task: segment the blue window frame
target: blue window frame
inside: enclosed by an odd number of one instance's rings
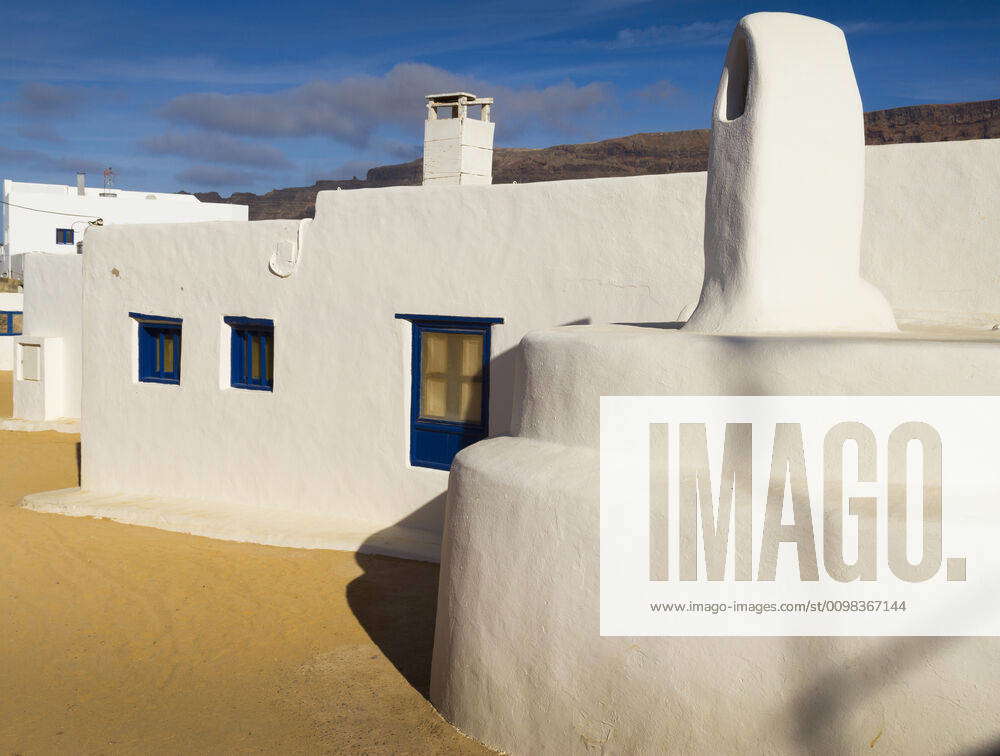
[[[273,391],[274,325],[272,320],[230,316],[223,319],[231,328],[231,387],[254,390]]]
[[[0,336],[11,336],[22,335],[22,329],[23,313],[20,311],[0,311]]]
[[[178,318],[156,316],[137,313],[128,313],[138,323],[138,379],[143,382],[170,384],[179,384],[181,372],[181,336],[182,320]]]
[[[503,323],[503,318],[490,318],[397,314],[395,318],[409,320],[412,326],[412,344],[410,462],[414,465],[448,471],[458,451],[486,437],[488,432],[490,338],[492,325]]]
[[[56,229],[56,244],[74,244],[74,231],[71,227],[70,229]]]

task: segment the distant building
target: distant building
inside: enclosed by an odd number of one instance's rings
[[[23,278],[23,253],[44,252],[56,254],[75,254],[90,225],[99,220],[101,225],[140,223],[170,223],[249,219],[247,206],[218,203],[203,203],[194,195],[147,192],[85,187],[85,174],[77,174],[77,186],[19,182],[4,180],[0,214],[3,230],[3,243],[0,255],[0,274]]]

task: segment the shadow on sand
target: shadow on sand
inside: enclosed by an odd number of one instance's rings
[[[371,535],[356,555],[357,562],[364,572],[347,586],[347,600],[353,612],[372,640],[412,686],[425,697],[429,697],[430,675],[437,603],[439,564],[376,555],[364,552],[383,551],[387,539],[399,528],[423,529],[440,533],[443,528],[446,493],[441,493],[390,528]],[[517,414],[520,395],[518,376],[523,347],[518,344],[492,357],[490,364],[490,417],[491,437],[509,433],[511,418]],[[587,325],[591,319],[584,318],[565,325]]]
[[[347,599],[352,611],[372,640],[415,690],[428,699],[436,613],[439,568],[438,564],[363,553],[371,548],[367,545],[380,539],[376,533],[354,557],[364,572],[347,586]],[[426,522],[428,513],[442,509],[445,495],[441,494],[412,515],[399,522],[396,527],[408,527],[411,522]]]

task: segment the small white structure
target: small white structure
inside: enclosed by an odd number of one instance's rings
[[[466,734],[507,753],[861,753],[877,748],[889,753],[959,753],[995,749],[1000,640],[993,638],[770,637],[766,638],[600,637],[599,412],[600,396],[994,395],[1000,366],[1000,340],[979,315],[964,320],[977,329],[890,330],[892,322],[870,293],[841,304],[856,310],[837,316],[816,270],[826,271],[838,287],[858,292],[855,193],[843,204],[832,197],[825,217],[796,202],[785,208],[780,187],[755,182],[772,169],[758,163],[759,149],[794,175],[778,148],[762,137],[727,145],[711,162],[706,223],[706,273],[697,322],[681,329],[611,325],[552,329],[525,336],[513,436],[486,440],[458,453],[450,478],[430,697],[444,716]],[[936,276],[949,275],[939,263],[961,239],[960,277],[971,282],[988,268],[987,283],[971,286],[964,307],[974,306],[997,280],[993,221],[975,220],[984,209],[979,194],[995,196],[1000,145],[981,142],[872,148],[865,233],[868,257],[862,267],[894,300],[945,311],[944,322],[955,323],[962,305]],[[755,66],[769,73],[775,61],[837,84],[824,108],[799,110],[794,100],[745,109],[760,135],[781,132],[779,120],[794,117],[807,136],[788,145],[792,163],[834,167],[839,157],[853,166],[857,146],[851,141],[811,142],[807,135],[854,107],[854,88],[845,86],[839,31],[811,19],[771,13],[751,15],[739,24],[736,45],[746,44],[752,93]],[[811,234],[835,240],[803,238],[796,259],[786,227],[805,233],[794,216],[801,209],[821,224]],[[925,220],[928,216],[959,232],[947,240]],[[963,164],[988,185],[968,186]],[[1000,297],[994,290],[988,309],[996,314]],[[716,121],[721,145],[730,126]],[[843,327],[885,332],[844,334]],[[804,305],[814,294],[818,316]]]
[[[491,184],[494,134],[495,124],[489,120],[493,98],[477,98],[474,94],[460,92],[426,96],[426,116],[424,132],[423,184]],[[476,107],[480,108],[480,119],[473,118],[468,109]]]
[[[17,342],[15,356],[15,380],[20,389],[15,394],[15,416],[42,421],[52,421],[63,417],[65,404],[65,381],[64,346],[62,337],[21,337]]]
[[[24,256],[25,265],[24,324],[23,333],[15,338],[13,397],[13,418],[0,423],[0,428],[12,430],[54,430],[77,432],[81,410],[82,280],[83,256],[33,253]]]
[[[219,220],[248,220],[247,206],[219,203],[204,203],[192,194],[156,193],[85,187],[84,174],[79,174],[76,186],[32,183],[4,180],[0,211],[2,215],[3,253],[0,263],[0,273],[23,278],[23,254],[31,252],[45,252],[53,254],[75,254],[93,222],[100,220],[102,225],[134,223],[177,223]]]

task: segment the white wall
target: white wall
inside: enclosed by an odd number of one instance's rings
[[[203,203],[192,195],[115,190],[116,197],[100,197],[104,189],[88,186],[84,196],[78,196],[76,186],[37,184],[5,180],[3,194],[6,202],[5,237],[12,255],[37,251],[58,254],[76,254],[75,244],[56,244],[56,228],[74,229],[76,242],[84,240],[89,232],[87,221],[100,216],[106,225],[126,223],[171,223],[222,220],[247,220],[249,210],[246,206],[221,203]],[[72,215],[58,215],[53,213],[66,213]]]
[[[912,319],[950,322],[988,328],[1000,321],[1000,249],[1000,213],[996,211],[1000,185],[1000,139],[953,142],[876,146],[867,149],[866,211],[863,235],[862,274],[884,292],[903,320]]]
[[[492,333],[491,422],[493,433],[504,432],[509,425],[516,347],[527,330],[578,321],[673,319],[700,282],[700,264],[690,245],[701,234],[701,176],[673,176],[489,187],[413,187],[320,193],[298,269],[286,280],[268,272],[268,260],[280,240],[295,241],[299,222],[111,227],[93,231],[84,258],[84,489],[204,498],[330,513],[388,525],[421,510],[409,524],[439,529],[447,472],[408,466],[410,325],[395,313],[504,317]],[[275,389],[273,393],[228,388],[228,329],[221,320],[226,314],[270,318],[275,322]],[[135,365],[136,337],[129,310],[184,318],[181,386],[138,383]]]
[[[458,453],[451,477],[442,556],[431,689],[431,702],[461,731],[507,754],[848,754],[873,752],[871,742],[887,754],[996,752],[1000,639],[992,637],[939,638],[851,637],[600,637],[600,524],[599,405],[601,396],[766,395],[994,395],[1000,366],[1000,338],[985,331],[915,332],[878,336],[707,336],[682,330],[593,325],[536,332],[526,338],[525,414],[517,436],[486,440]],[[683,585],[675,584],[671,600],[686,601]],[[977,616],[973,608],[960,603],[951,609]],[[858,586],[857,597],[874,597]]]
[[[572,322],[671,321],[696,300],[701,285],[705,174],[675,175],[473,187],[412,187],[320,193],[299,266],[288,279],[269,273],[267,261],[279,243],[297,240],[298,221],[114,227],[92,230],[84,260],[84,399],[83,488],[94,491],[185,497],[329,513],[373,523],[439,528],[446,472],[408,466],[410,325],[393,317],[397,313],[504,317],[506,323],[493,329],[491,433],[505,433],[518,389],[514,384],[520,339],[529,330]],[[866,270],[893,302],[948,311],[960,319],[972,311],[1000,312],[1000,292],[990,275],[967,281],[964,266],[985,269],[994,258],[1000,217],[979,218],[976,197],[998,194],[1000,171],[981,173],[979,186],[966,183],[972,167],[1000,159],[1000,141],[871,148],[865,239]],[[275,392],[247,392],[227,387],[228,330],[221,321],[226,314],[275,320]],[[178,387],[137,382],[136,336],[129,310],[184,318],[182,382]],[[975,221],[963,238],[961,265],[942,266],[938,235],[912,233],[908,224],[936,216],[943,207],[954,227]],[[880,187],[879,171],[900,182],[915,163],[927,188],[911,195],[916,207],[900,208],[897,192]]]
[[[60,370],[47,370],[44,379],[46,384],[55,383],[62,399],[55,403],[62,407],[59,417],[76,418],[81,417],[82,347],[82,256],[52,255],[39,253],[25,255],[24,319],[23,336],[38,339],[55,337],[61,339],[60,354]],[[14,417],[33,420],[53,419],[35,416],[40,405],[39,394],[43,387],[21,380],[14,380]]]

